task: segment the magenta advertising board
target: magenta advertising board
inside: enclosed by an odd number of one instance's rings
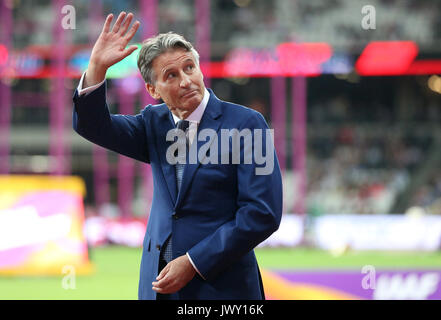
[[[376,270],[371,266],[366,266],[363,270],[357,271],[273,271],[263,270],[262,275],[267,299],[284,300],[353,300],[359,299],[366,300],[441,300],[441,270]]]

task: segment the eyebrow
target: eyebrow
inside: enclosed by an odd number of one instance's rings
[[[168,68],[163,71],[162,74],[163,75],[167,74],[167,73],[175,68],[176,67],[170,67],[172,68]],[[194,64],[195,62],[190,58],[188,58],[184,60],[183,63],[185,63],[190,62]]]

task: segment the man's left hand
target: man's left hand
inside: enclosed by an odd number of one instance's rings
[[[194,276],[196,272],[186,255],[183,255],[169,262],[160,273],[156,279],[157,281],[152,283],[153,287],[151,288],[158,293],[163,294],[167,294],[174,293],[178,291],[186,285]]]

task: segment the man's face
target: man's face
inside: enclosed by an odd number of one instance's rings
[[[183,49],[174,49],[166,52],[155,58],[152,65],[156,82],[155,85],[146,84],[147,89],[154,99],[162,99],[167,105],[172,112],[182,118],[185,118],[195,110],[201,102],[203,98],[205,87],[203,81],[203,75],[196,63],[193,54]]]

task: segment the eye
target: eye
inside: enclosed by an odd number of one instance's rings
[[[175,77],[175,73],[169,73],[166,77],[167,79],[171,79]]]
[[[194,65],[190,64],[192,65],[189,65],[185,68],[189,71],[192,71],[194,69]]]

